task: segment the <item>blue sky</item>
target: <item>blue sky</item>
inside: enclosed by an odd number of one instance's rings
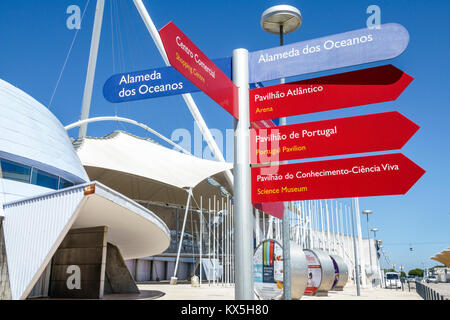
[[[259,23],[262,12],[272,5],[283,4],[295,5],[302,12],[303,24],[299,30],[284,37],[287,44],[362,28],[366,26],[366,8],[373,3],[381,7],[381,23],[395,22],[404,25],[410,33],[410,45],[402,55],[392,60],[348,68],[289,78],[286,82],[391,63],[416,79],[396,101],[288,118],[288,124],[397,110],[422,127],[400,151],[428,172],[405,196],[372,197],[360,199],[361,209],[371,209],[370,226],[379,228],[378,237],[383,240],[385,251],[396,265],[404,265],[406,270],[416,267],[436,265],[429,257],[450,246],[450,189],[449,185],[450,141],[448,130],[450,115],[449,57],[450,45],[448,41],[450,3],[443,1],[311,1],[199,1],[143,0],[158,29],[171,20],[210,58],[230,57],[234,48],[245,48],[252,51],[278,46],[278,37],[264,32]],[[66,28],[66,10],[69,5],[78,5],[83,11],[88,0],[33,1],[29,0],[2,0],[0,4],[0,77],[30,94],[44,105],[48,105],[75,32]],[[164,66],[163,62],[145,27],[131,1],[115,0],[106,3],[91,110],[91,116],[117,115],[143,122],[168,137],[177,127],[193,131],[194,125],[192,118],[181,97],[176,96],[111,105],[102,95],[103,84],[114,73],[133,71]],[[96,1],[91,0],[50,109],[65,126],[79,119]],[[232,117],[203,93],[194,93],[194,98],[208,126],[224,131],[232,127]],[[97,123],[89,126],[87,135],[102,136],[116,129],[122,129],[147,137],[146,131],[127,124]],[[78,132],[74,129],[68,133],[75,138]],[[409,243],[413,245],[414,251],[409,251]],[[367,227],[363,222],[363,235]]]

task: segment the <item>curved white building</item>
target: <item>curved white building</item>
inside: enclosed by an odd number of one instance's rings
[[[4,196],[0,201],[8,201],[54,189],[90,181],[74,150],[66,132],[57,118],[45,107],[33,98],[10,84],[0,79],[0,160],[3,168],[1,177],[5,178],[0,187]],[[24,186],[23,183],[17,184],[17,182],[25,182],[32,186]]]
[[[162,253],[170,245],[170,234],[166,224],[151,211],[123,195],[97,182],[90,182],[88,176],[81,163],[64,128],[55,116],[44,106],[24,92],[0,79],[0,299],[23,299],[42,296],[81,298],[102,298],[104,293],[139,293],[138,289],[125,264],[123,259],[133,259]]]

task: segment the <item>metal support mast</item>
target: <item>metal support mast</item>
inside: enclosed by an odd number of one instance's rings
[[[104,7],[104,0],[97,0],[95,16],[92,36],[91,43],[89,60],[84,91],[83,96],[81,114],[80,119],[84,120],[89,118],[89,115],[91,102],[93,87],[95,72],[97,60],[100,37],[103,17]],[[80,126],[78,138],[81,139],[86,136],[87,128],[87,123],[84,123]]]
[[[225,162],[225,160],[222,153],[214,139],[201,114],[190,93],[185,94],[181,94],[192,115],[201,132],[213,154],[216,160],[221,162]],[[170,67],[170,64],[159,34],[151,18],[142,1],[143,0],[133,0],[134,4],[138,11],[150,34],[162,57],[166,65]],[[230,170],[225,171],[228,182],[233,186],[233,176]]]

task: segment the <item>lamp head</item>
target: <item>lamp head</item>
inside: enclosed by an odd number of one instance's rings
[[[283,26],[283,34],[291,33],[300,27],[302,23],[302,17],[300,11],[296,8],[292,6],[288,5],[278,5],[271,7],[264,11],[261,17],[261,25],[264,30],[270,33],[275,34],[280,34],[280,26]]]

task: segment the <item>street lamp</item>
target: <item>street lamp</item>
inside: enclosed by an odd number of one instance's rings
[[[376,239],[376,232],[380,231],[379,230],[378,228],[373,228],[369,230],[372,231],[374,234],[374,239]]]
[[[283,34],[291,33],[296,30],[301,26],[302,22],[302,17],[300,11],[296,8],[292,6],[288,5],[277,5],[271,7],[264,11],[261,17],[261,27],[266,31],[273,34],[280,34],[280,45],[283,45]]]
[[[369,276],[372,276],[373,273],[372,262],[371,245],[369,227],[369,215],[373,213],[372,210],[364,210],[363,209],[362,214],[365,214],[367,218],[367,227],[368,233],[369,251],[369,255],[370,263]],[[372,280],[372,286],[373,284],[373,278]]]
[[[374,233],[374,236],[375,244],[378,244],[378,248],[380,249],[384,246],[380,245],[382,244],[382,241],[376,239],[376,233],[380,230],[377,228],[373,228],[369,230]],[[376,265],[379,271],[378,270],[379,274],[381,271],[381,269],[379,259],[378,251],[377,249],[376,258]],[[370,245],[370,238],[369,240],[369,247]],[[381,279],[381,275],[380,274],[380,279]]]
[[[280,34],[280,46],[284,46],[284,34],[290,33],[298,29],[302,23],[302,17],[300,11],[295,7],[288,5],[277,5],[269,8],[264,11],[261,17],[261,27],[266,31],[272,34]],[[290,229],[288,216],[288,206],[286,202],[284,204],[283,229],[283,267],[284,271],[283,275],[284,291],[284,300],[291,300],[291,285],[290,262],[290,234],[289,236]],[[280,125],[286,125],[286,117],[280,119]],[[285,80],[283,77],[280,82],[281,84],[285,84]]]
[[[301,26],[302,22],[302,17],[300,11],[296,8],[292,6],[288,5],[277,5],[271,7],[264,11],[261,17],[261,27],[266,31],[272,34],[279,34],[280,38],[280,46],[284,46],[284,35],[292,32],[296,30]],[[281,118],[280,126],[285,124],[285,118]],[[285,83],[285,79],[283,77],[280,82],[281,84]]]

